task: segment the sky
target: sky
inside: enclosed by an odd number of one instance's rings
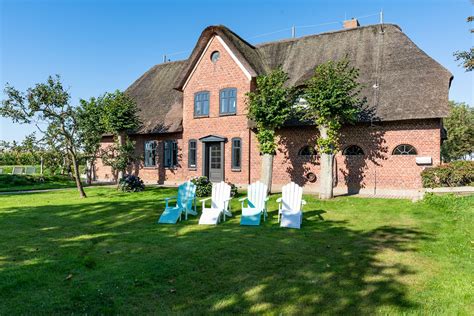
[[[37,83],[45,81],[49,75],[59,74],[72,96],[71,103],[76,105],[80,98],[85,99],[118,89],[124,90],[153,65],[161,63],[165,54],[172,60],[186,59],[204,28],[209,25],[224,24],[252,44],[291,37],[290,27],[296,26],[296,36],[300,36],[341,29],[342,21],[347,18],[358,18],[362,26],[379,23],[379,12],[383,10],[384,22],[397,24],[419,47],[455,75],[450,90],[450,99],[474,105],[474,92],[473,72],[467,74],[454,59],[453,51],[466,50],[473,46],[474,36],[469,33],[469,29],[474,27],[465,22],[468,15],[474,15],[474,3],[468,0],[395,0],[321,1],[317,0],[257,1],[214,1],[202,0],[196,1],[92,0],[0,0],[0,86],[3,91],[6,82],[23,91]],[[35,126],[13,124],[8,119],[0,118],[0,140],[21,140],[27,135],[36,130]]]

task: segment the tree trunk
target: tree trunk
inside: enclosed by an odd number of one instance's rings
[[[262,157],[261,178],[261,182],[267,185],[268,191],[269,192],[271,192],[272,180],[273,165],[274,155],[272,154],[263,154]]]
[[[121,148],[125,142],[125,133],[121,132],[120,132],[118,136],[118,144]],[[124,170],[118,170],[117,173],[117,185],[118,185],[121,178],[122,178],[124,174]]]
[[[74,171],[73,169],[76,185],[82,199],[87,197],[85,192],[80,178],[80,174],[79,167],[76,155],[75,154],[71,149],[70,151],[70,155],[72,160],[73,166]]]
[[[333,172],[334,158],[334,154],[320,153],[321,160],[320,182],[320,188],[319,199],[329,199],[333,198]],[[320,138],[325,139],[328,137],[327,132],[327,128],[323,126],[319,126]]]
[[[86,181],[87,185],[91,185],[92,181],[92,163],[90,159],[89,158],[86,162]]]

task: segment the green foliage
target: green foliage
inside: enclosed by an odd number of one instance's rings
[[[207,197],[211,195],[212,191],[212,184],[206,176],[202,176],[191,179],[191,182],[196,185],[196,197]]]
[[[46,176],[34,175],[22,175],[0,174],[0,192],[5,192],[25,190],[34,190],[49,189],[58,188],[75,187],[75,182],[70,177],[55,175]]]
[[[113,93],[106,93],[97,100],[102,113],[100,122],[106,132],[114,134],[115,144],[101,151],[101,156],[104,164],[111,167],[115,171],[124,171],[131,163],[137,159],[134,152],[134,142],[130,141],[126,135],[127,132],[132,132],[141,125],[138,116],[138,109],[135,102],[125,93],[117,90]],[[118,141],[121,137],[125,138],[122,144]]]
[[[306,88],[304,88],[302,96],[307,101],[308,105],[304,112],[303,117],[315,123],[320,129],[324,129],[326,135],[321,135],[318,139],[317,143],[319,152],[329,154],[333,154],[337,151],[339,132],[342,124],[355,122],[360,111],[360,106],[364,103],[359,97],[361,86],[358,82],[359,73],[358,69],[351,67],[348,59],[343,59],[339,61],[329,61],[316,67],[314,76],[308,80]]]
[[[102,115],[101,123],[107,132],[117,135],[122,132],[132,132],[141,125],[138,116],[138,109],[133,99],[123,92],[117,90],[113,93],[107,93],[100,97],[97,102],[103,107],[104,115]]]
[[[255,91],[247,93],[248,101],[247,99],[248,118],[256,123],[257,129],[257,136],[260,146],[260,151],[265,154],[274,154],[276,148],[275,137],[275,130],[281,127],[290,116],[292,105],[294,104],[295,96],[294,90],[285,86],[288,79],[288,75],[281,68],[277,68],[268,74],[257,77]]]
[[[474,185],[474,161],[456,161],[448,164],[443,165],[436,167],[431,168],[427,168],[423,170],[421,174],[423,186],[428,188],[441,187],[472,186]]]
[[[144,182],[140,179],[140,177],[133,175],[126,175],[120,179],[119,183],[119,187],[122,191],[127,192],[139,192],[144,190],[145,188]]]
[[[121,171],[126,169],[130,164],[134,162],[137,158],[135,154],[135,142],[129,139],[128,136],[125,136],[125,140],[122,145],[119,142],[118,137],[115,137],[114,144],[109,146],[105,148],[101,151],[101,157],[103,161],[104,165],[110,166],[114,171]]]
[[[100,143],[102,136],[106,131],[104,126],[101,122],[105,114],[104,107],[104,103],[95,98],[91,98],[87,101],[82,99],[80,101],[80,105],[77,109],[77,114],[78,132],[81,138],[82,149],[84,153],[84,158],[95,158],[96,155],[100,147]]]
[[[451,112],[449,116],[442,121],[447,131],[447,140],[444,141],[441,148],[442,157],[444,161],[449,161],[459,159],[466,155],[474,152],[474,108],[469,107],[467,104],[450,101]]]
[[[78,166],[79,153],[81,148],[81,140],[78,133],[77,116],[77,112],[75,108],[69,104],[70,98],[70,94],[63,86],[59,76],[53,77],[49,76],[46,82],[37,84],[33,88],[29,88],[23,93],[7,84],[4,91],[6,98],[0,107],[0,116],[9,118],[14,122],[25,124],[34,122],[39,126],[38,122],[46,125],[46,129],[42,130],[43,134],[43,140],[51,147],[57,149],[61,148],[63,153],[67,153],[74,169],[74,175],[76,179],[80,178]],[[81,181],[77,181],[77,187],[81,197],[86,197]]]
[[[469,51],[458,51],[454,53],[455,59],[457,61],[461,61],[461,66],[465,68],[467,70],[465,71],[470,71],[474,70],[474,47],[471,47]],[[473,22],[474,18],[474,16],[470,16],[466,19],[468,23]],[[471,33],[474,33],[474,29],[471,29]]]
[[[196,197],[206,197],[211,196],[212,192],[212,182],[205,176],[199,176],[201,177],[196,177],[192,179],[191,180],[192,183],[196,185]],[[232,197],[236,195],[238,193],[238,189],[236,185],[232,183],[228,182],[227,182],[231,187],[231,195]]]

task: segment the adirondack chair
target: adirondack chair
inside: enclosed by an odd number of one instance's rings
[[[225,222],[225,216],[232,216],[230,203],[231,199],[231,187],[223,181],[219,183],[214,183],[212,187],[212,197],[201,200],[202,206],[202,214],[199,220],[199,224],[210,225],[214,225],[220,223],[221,216]],[[211,200],[211,207],[209,208],[205,206],[207,200]]]
[[[30,175],[34,175],[36,172],[36,167],[26,167],[25,170],[25,174]]]
[[[260,225],[261,215],[263,213],[264,220],[266,220],[267,214],[267,203],[268,199],[267,194],[267,185],[258,181],[257,182],[250,184],[247,191],[247,197],[239,199],[241,203],[242,214],[241,218],[240,225],[252,225],[256,226]],[[245,208],[245,201],[247,201],[247,205]]]
[[[17,166],[13,167],[12,171],[12,175],[19,175],[23,174],[23,167],[15,167]]]
[[[279,204],[279,208],[278,219],[281,227],[296,228],[300,228],[302,223],[303,215],[302,211],[303,207],[306,203],[306,201],[302,199],[302,195],[303,191],[301,187],[293,182],[290,183],[282,187],[282,197],[278,198],[277,201]]]
[[[196,192],[196,185],[189,181],[188,181],[178,186],[178,194],[177,196],[165,198],[166,203],[164,212],[161,215],[157,223],[175,224],[177,221],[182,219],[182,214],[185,213],[185,219],[188,220],[188,214],[197,215],[195,194]],[[169,206],[169,201],[176,198],[176,206]]]

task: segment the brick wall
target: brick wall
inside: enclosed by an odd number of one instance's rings
[[[226,137],[228,140],[224,145],[225,154],[224,159],[225,168],[224,173],[225,180],[238,184],[247,184],[249,177],[249,153],[256,150],[251,145],[251,135],[247,127],[245,95],[250,89],[252,83],[215,36],[210,42],[202,58],[184,89],[183,94],[183,149],[184,168],[183,173],[184,179],[202,175],[203,148],[202,143],[198,141],[197,148],[197,166],[196,170],[187,169],[188,153],[188,141],[210,135]],[[236,115],[224,116],[219,116],[219,91],[224,88],[237,88],[237,102]],[[199,118],[194,118],[194,94],[201,91],[209,91],[210,95],[209,117]],[[234,136],[242,139],[242,166],[241,171],[231,171],[231,140]],[[216,63],[212,62],[210,57],[213,51],[219,51],[220,57]]]
[[[374,127],[364,125],[350,126],[343,128],[340,141],[342,150],[349,145],[357,145],[364,150],[364,156],[345,156],[339,152],[336,156],[335,184],[339,187],[346,187],[354,193],[360,189],[376,188],[385,189],[415,189],[421,187],[420,173],[424,167],[416,164],[415,160],[416,156],[432,156],[434,166],[440,163],[440,120],[434,119],[432,120],[422,120],[390,122],[381,123]],[[274,184],[282,184],[291,181],[308,186],[319,187],[319,177],[320,165],[317,157],[298,156],[299,149],[308,144],[314,145],[317,133],[313,127],[299,127],[297,128],[284,128],[280,133],[279,147],[274,163]],[[393,149],[400,144],[409,144],[415,147],[418,155],[402,156],[392,155]],[[309,172],[317,174],[317,182],[311,183],[303,176]]]

